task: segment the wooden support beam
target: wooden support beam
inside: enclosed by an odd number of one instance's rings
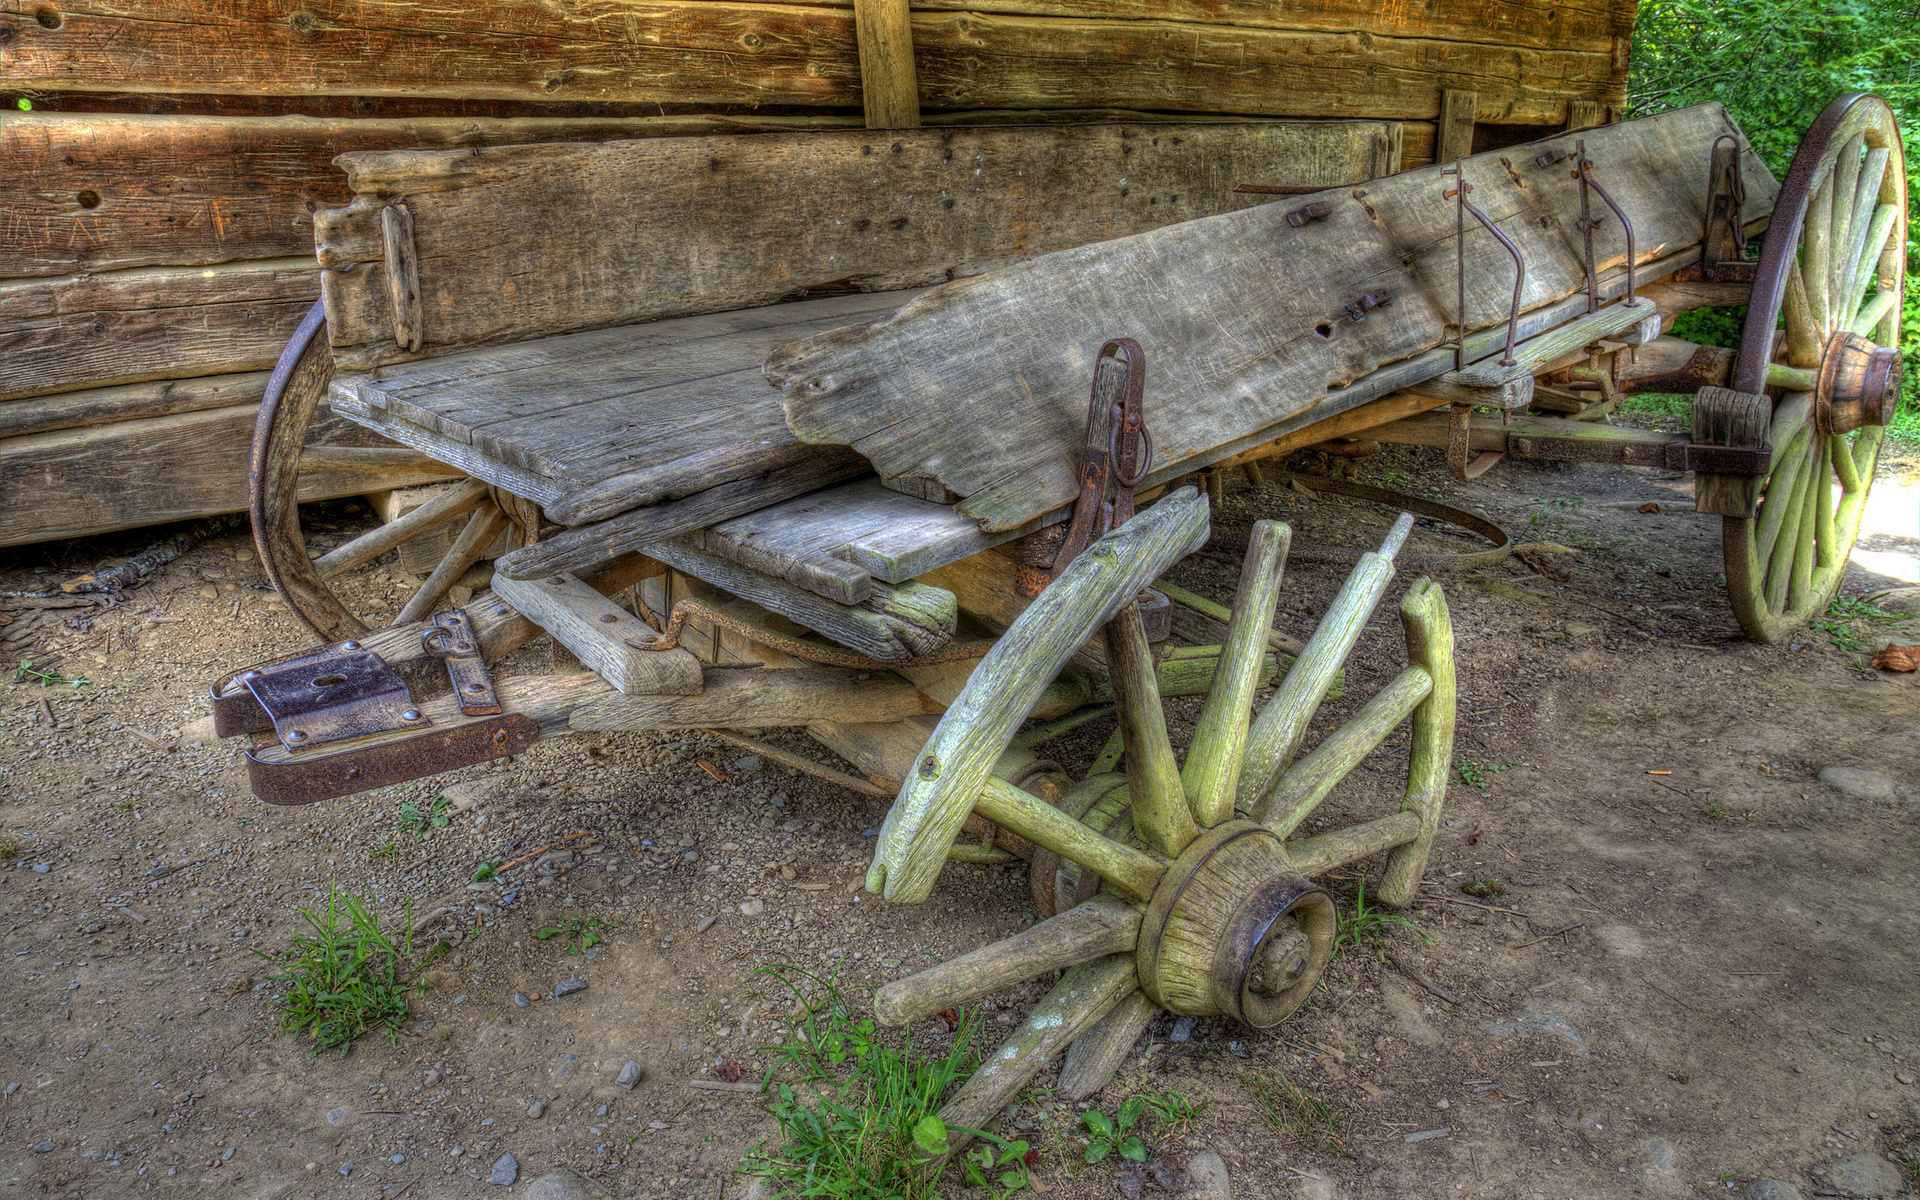
[[[650,641],[654,632],[641,620],[574,575],[562,574],[535,581],[512,580],[496,575],[492,589],[543,628],[625,695],[691,695],[703,689],[701,663],[687,649],[649,650],[630,644],[630,640]]]
[[[1603,102],[1589,100],[1575,100],[1569,102],[1566,129],[1572,131],[1601,125],[1607,122],[1608,107]]]
[[[854,0],[853,4],[860,71],[860,91],[868,129],[918,128],[921,124],[919,96],[908,0]]]
[[[1445,164],[1471,156],[1473,152],[1473,135],[1477,116],[1478,94],[1472,91],[1452,89],[1442,89],[1434,154],[1434,162]]]
[[[610,691],[574,712],[568,724],[575,730],[660,731],[716,727],[744,729],[805,726],[813,722],[889,723],[928,712],[934,707],[906,681],[890,674],[879,675],[831,667],[788,669],[706,668],[702,691],[691,695],[623,695]]]
[[[888,984],[873,994],[873,1011],[880,1025],[900,1026],[1046,973],[1133,949],[1141,917],[1139,907],[1114,898],[1097,897],[1004,939]]]

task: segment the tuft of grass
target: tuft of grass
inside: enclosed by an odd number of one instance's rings
[[[1337,1135],[1346,1115],[1344,1108],[1338,1102],[1300,1085],[1284,1074],[1267,1077],[1251,1077],[1243,1074],[1242,1079],[1271,1125],[1291,1137],[1301,1151],[1345,1157],[1348,1153]]]
[[[1622,412],[1642,412],[1683,421],[1690,420],[1692,412],[1692,397],[1682,394],[1647,393],[1625,397],[1621,405]]]
[[[425,840],[432,831],[446,827],[451,821],[449,798],[437,795],[425,810],[409,800],[400,806],[397,817],[397,826],[401,832],[411,832],[416,842]]]
[[[1158,1093],[1147,1094],[1142,1098],[1162,1129],[1183,1129],[1189,1127],[1199,1115],[1203,1105],[1195,1103],[1176,1090],[1169,1089]]]
[[[1365,875],[1358,883],[1354,910],[1350,913],[1338,913],[1338,930],[1334,941],[1335,955],[1347,949],[1357,949],[1364,945],[1377,945],[1387,940],[1398,927],[1412,932],[1430,945],[1433,941],[1408,919],[1380,908],[1369,907],[1365,899]]]
[[[11,860],[18,855],[20,847],[18,840],[10,836],[0,837],[0,861]]]
[[[357,896],[330,883],[324,910],[298,909],[309,931],[292,936],[288,949],[278,955],[256,949],[255,954],[280,968],[267,979],[288,985],[276,1002],[281,1010],[283,1031],[312,1038],[311,1056],[337,1046],[344,1057],[355,1039],[378,1028],[395,1044],[408,1011],[408,996],[423,989],[417,974],[427,964],[412,962],[411,905],[405,907],[399,943],[382,930],[373,898]]]
[[[604,939],[601,930],[607,927],[607,922],[599,918],[570,918],[557,925],[544,927],[535,934],[540,941],[562,936],[569,955],[576,955],[601,943]]]
[[[876,1040],[874,1022],[857,1019],[831,973],[826,978],[784,964],[757,971],[784,986],[799,1002],[803,1013],[789,1023],[792,1036],[767,1070],[763,1086],[784,1066],[796,1070],[806,1086],[779,1083],[769,1110],[780,1125],[781,1146],[756,1150],[741,1166],[742,1172],[767,1179],[776,1194],[851,1200],[936,1200],[940,1178],[955,1165],[964,1180],[1001,1198],[1025,1188],[1032,1154],[1024,1141],[1006,1141],[975,1130],[949,1129],[937,1115],[948,1089],[964,1080],[978,1063],[972,1015],[961,1011],[951,1045],[943,1054],[919,1054],[909,1030],[898,1049]],[[956,1159],[947,1155],[955,1132],[978,1136],[982,1141]]]
[[[388,838],[380,845],[368,851],[368,857],[372,860],[384,860],[390,864],[397,862],[401,855],[401,848],[398,843]]]
[[[1812,621],[1810,627],[1826,635],[1829,644],[1844,652],[1861,654],[1870,648],[1860,627],[1860,623],[1873,624],[1887,624],[1900,622],[1908,619],[1904,614],[1889,612],[1866,600],[1855,597],[1837,597],[1828,605],[1823,618]]]
[[[1488,776],[1505,772],[1517,764],[1510,763],[1482,763],[1469,759],[1462,759],[1455,762],[1455,769],[1464,784],[1483,790],[1488,789]]]

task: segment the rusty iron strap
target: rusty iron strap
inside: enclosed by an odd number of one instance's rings
[[[297,758],[261,757],[261,749],[272,751],[272,744],[248,751],[250,791],[261,801],[278,806],[296,806],[385,786],[524,752],[540,736],[537,722],[523,714],[503,714],[433,728],[365,748],[315,751]]]
[[[625,644],[635,649],[650,651],[678,648],[687,617],[694,616],[734,632],[751,641],[804,660],[846,668],[881,671],[964,661],[983,657],[995,644],[991,639],[955,644],[930,654],[895,662],[882,661],[839,647],[827,646],[786,635],[723,613],[696,599],[688,598],[676,602],[670,612],[664,631],[652,638],[634,637],[624,639]]]
[[[1143,349],[1130,337],[1108,340],[1096,356],[1080,472],[1081,489],[1075,500],[1072,519],[1052,566],[1052,578],[1057,579],[1069,564],[1094,541],[1134,516],[1133,488],[1146,477],[1153,455],[1152,438],[1144,422],[1143,403],[1146,363]],[[1117,396],[1102,384],[1102,368],[1109,358],[1124,359],[1126,372]]]

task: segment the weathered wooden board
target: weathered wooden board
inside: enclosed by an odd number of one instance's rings
[[[46,22],[21,3],[9,4],[8,83],[37,90],[491,98],[503,100],[854,108],[861,100],[852,9],[783,4],[634,2],[563,7],[507,0],[422,10],[399,0],[347,0],[293,12],[263,0],[69,0]],[[1456,1],[1447,20],[1396,20],[1368,10],[1326,13],[1297,29],[1168,20],[965,12],[917,12],[911,20],[921,105],[930,109],[1108,106],[1318,116],[1433,116],[1441,86],[1465,87],[1512,123],[1557,124],[1571,99],[1618,103],[1624,82],[1625,38],[1580,34],[1573,49],[1558,48],[1545,15],[1536,22],[1550,49],[1484,18],[1480,33],[1462,37],[1481,10]]]
[[[0,124],[0,212],[0,271],[11,277],[34,277],[158,265],[201,265],[312,254],[314,210],[340,206],[352,199],[345,175],[331,160],[341,153],[409,147],[455,147],[680,135],[725,129],[708,117],[327,119],[307,117],[224,117],[10,112]]]
[[[347,370],[409,357],[395,342],[378,215],[389,204],[403,204],[412,215],[420,278],[423,354],[638,321],[757,306],[811,293],[900,290],[973,274],[1062,248],[1257,204],[1265,198],[1232,192],[1243,181],[1326,186],[1362,177],[1392,140],[1386,123],[1259,122],[967,128],[754,135],[351,155],[342,159],[357,197],[351,206],[316,214],[316,239],[336,360]],[[539,269],[506,273],[475,269],[476,262],[538,262]]]
[[[15,545],[245,510],[248,500],[248,456],[259,405],[244,405],[0,439],[0,545]],[[430,481],[439,476],[312,473],[301,475],[301,498],[308,501]]]
[[[1347,408],[1438,375],[1450,364],[1430,351],[1449,335],[1456,281],[1455,216],[1438,166],[1319,196],[1333,209],[1327,218],[1296,229],[1286,223],[1287,203],[1197,220],[1106,243],[1063,251],[987,276],[935,288],[883,321],[776,349],[766,372],[783,389],[789,422],[803,441],[855,446],[884,477],[930,478],[964,498],[961,509],[991,531],[1016,527],[1072,500],[1092,360],[1106,338],[1134,336],[1148,354],[1146,417],[1155,441],[1154,480],[1243,448],[1290,420],[1308,419],[1333,395]],[[1634,219],[1638,259],[1676,265],[1701,235],[1708,179],[1699,165],[1716,135],[1737,131],[1718,105],[1704,105],[1584,133],[1596,172]],[[1475,201],[1520,248],[1528,266],[1522,309],[1540,310],[1584,290],[1576,186],[1564,163],[1536,163],[1540,147],[1572,142],[1565,137],[1466,160]],[[1514,267],[1491,235],[1471,226],[1466,240],[1467,328],[1485,330],[1504,318]],[[1599,270],[1612,273],[1626,257],[1616,221],[1595,235]],[[1775,187],[1763,163],[1748,154],[1749,204],[1769,209]],[[1363,294],[1385,292],[1393,299],[1354,322],[1342,310]]]
[[[0,282],[0,400],[157,379],[186,378],[270,368],[317,294],[319,273],[311,259],[279,259],[197,268],[154,268]]]
[[[256,371],[181,380],[165,380],[78,391],[0,403],[0,438],[129,420],[260,403],[270,372]]]

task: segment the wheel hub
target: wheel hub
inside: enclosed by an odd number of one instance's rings
[[[1201,834],[1167,870],[1144,915],[1135,957],[1141,986],[1150,998],[1169,1011],[1192,1016],[1229,1015],[1254,1028],[1277,1025],[1307,998],[1330,956],[1336,923],[1330,896],[1295,871],[1279,837],[1258,824],[1235,820]]]
[[[1835,333],[1826,345],[1814,393],[1816,427],[1824,434],[1841,434],[1863,426],[1886,425],[1901,394],[1902,371],[1901,356],[1896,349],[1879,347],[1867,338],[1843,330]]]

